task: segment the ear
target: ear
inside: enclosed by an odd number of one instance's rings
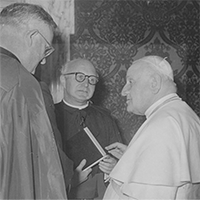
[[[61,84],[65,89],[65,78],[61,73],[60,80]]]
[[[151,76],[150,83],[150,87],[153,93],[155,94],[159,92],[161,88],[162,80],[161,76],[158,74],[154,74]]]

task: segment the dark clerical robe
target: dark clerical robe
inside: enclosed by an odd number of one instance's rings
[[[45,82],[38,80],[37,76],[36,78],[39,82],[41,87],[46,109],[49,119],[51,123],[57,146],[60,157],[61,162],[63,169],[63,173],[64,173],[66,189],[68,189],[68,187],[71,181],[71,179],[73,175],[73,163],[67,156],[64,152],[63,149],[62,144],[62,140],[61,135],[57,127],[56,119],[55,114],[55,108],[52,96],[48,86]]]
[[[63,175],[59,156],[49,119],[47,115],[41,90],[39,84],[33,76],[24,68],[13,54],[2,48],[0,48],[0,70],[1,74],[0,87],[0,120],[1,124],[0,135],[0,199],[67,199],[66,194]]]
[[[105,109],[90,103],[86,108],[80,110],[76,108],[73,108],[67,105],[63,101],[55,105],[56,110],[56,114],[57,124],[62,136],[63,144],[63,149],[66,154],[68,154],[67,150],[67,146],[68,140],[80,131],[84,127],[82,126],[87,126],[93,134],[103,148],[108,145],[114,142],[121,141],[120,134],[114,119],[111,116],[109,112]],[[72,189],[70,196],[72,198],[102,198],[106,188],[104,182],[103,177],[103,173],[99,169],[97,164],[93,168],[91,175],[88,180],[81,184],[77,187]],[[88,152],[89,155],[92,152]]]

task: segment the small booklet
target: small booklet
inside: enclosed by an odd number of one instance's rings
[[[105,151],[101,146],[97,140],[91,132],[87,126],[80,131],[68,140],[66,144],[66,149],[67,155],[74,163],[75,168],[78,166],[83,159],[86,159],[86,163],[84,167],[83,166],[83,170],[87,170],[87,169],[92,167],[98,163],[107,156],[107,155]]]

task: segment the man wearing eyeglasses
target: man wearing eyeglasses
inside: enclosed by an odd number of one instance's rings
[[[32,75],[39,62],[43,65],[46,61],[46,57],[50,55],[54,50],[51,43],[56,25],[52,18],[44,9],[39,6],[29,4],[18,3],[7,6],[0,13],[0,69],[1,74],[0,85],[0,106],[1,120],[0,139],[0,199],[67,199],[62,169],[53,133],[45,107],[40,85]]]
[[[62,136],[64,150],[67,155],[68,153],[68,146],[70,139],[86,126],[93,134],[103,148],[114,141],[122,141],[116,124],[114,120],[106,109],[100,107],[93,104],[90,99],[91,99],[94,93],[96,85],[99,81],[99,77],[92,63],[85,59],[77,59],[69,62],[65,64],[61,72],[60,80],[63,87],[64,92],[64,96],[63,101],[55,105],[56,111],[57,124]],[[92,167],[92,172],[87,176],[85,181],[80,184],[72,186],[69,194],[69,198],[76,199],[92,199],[97,198],[101,199],[103,197],[106,187],[104,181],[104,174],[108,175],[117,162],[113,157],[108,157],[101,161],[99,165],[98,164]],[[88,172],[86,171],[80,171],[83,174]],[[89,155],[93,152],[88,152]]]

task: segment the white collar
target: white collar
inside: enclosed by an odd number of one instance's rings
[[[71,107],[76,108],[80,110],[85,108],[89,105],[89,101],[87,101],[86,105],[81,106],[73,105],[67,102],[63,99],[63,102],[67,105]]]
[[[160,99],[153,104],[146,110],[145,114],[146,118],[148,118],[161,107],[167,103],[168,102],[175,100],[180,99],[176,93],[172,93],[170,94],[165,96]]]

